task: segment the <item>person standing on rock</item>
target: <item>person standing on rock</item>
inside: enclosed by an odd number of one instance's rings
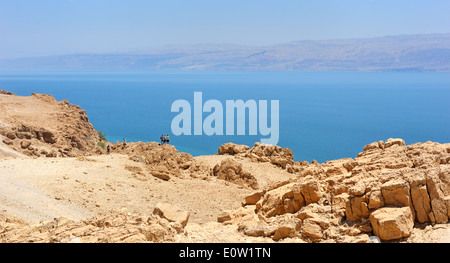
[[[169,135],[167,133],[166,138],[166,143],[169,144]]]
[[[160,138],[161,144],[160,142],[161,146],[164,142],[164,135],[162,134]]]
[[[107,153],[109,156],[110,152],[110,145],[107,145]]]

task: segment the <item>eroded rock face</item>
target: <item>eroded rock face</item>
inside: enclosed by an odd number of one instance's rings
[[[290,149],[281,147],[276,145],[268,145],[257,143],[250,149],[245,145],[239,145],[232,143],[227,143],[219,147],[218,154],[223,155],[229,154],[230,155],[236,155],[249,158],[255,162],[268,162],[284,169],[290,169],[287,171],[293,172],[292,167],[294,163],[293,158],[293,153]]]
[[[214,167],[212,171],[212,175],[224,180],[255,189],[258,189],[258,183],[255,177],[250,173],[244,170],[242,164],[235,160],[230,158],[224,160],[219,164]]]
[[[108,215],[101,215],[97,217],[76,222],[63,218],[57,218],[53,221],[34,225],[28,225],[23,222],[18,221],[4,220],[0,216],[0,242],[13,243],[25,243],[29,242],[38,243],[131,243],[154,242],[176,242],[179,236],[184,234],[184,225],[176,221],[171,221],[157,215],[146,216],[128,213],[126,209],[115,211]]]
[[[261,220],[270,228],[277,228],[279,219],[292,215],[300,219],[301,223],[295,233],[290,233],[288,239],[294,236],[308,242],[371,242],[369,236],[376,235],[382,240],[394,240],[409,237],[415,222],[428,224],[447,223],[449,219],[450,207],[450,144],[442,144],[430,142],[413,144],[406,146],[402,139],[389,139],[365,145],[363,152],[354,159],[348,158],[330,161],[322,164],[314,163],[297,162],[293,165],[298,176],[296,179],[276,187],[260,191],[257,198],[243,204],[253,204],[256,199],[255,213],[260,217],[253,224],[261,224]]]
[[[269,162],[280,167],[285,168],[289,165],[293,165],[293,152],[289,149],[274,145],[267,145],[256,143],[250,150],[247,156],[253,160],[260,162]]]
[[[100,148],[96,145],[100,140],[99,136],[88,119],[86,112],[78,106],[70,104],[67,100],[61,101],[56,101],[51,95],[37,94],[28,97],[18,96],[6,96],[4,92],[0,94],[0,134],[9,140],[3,142],[16,151],[28,156],[37,157],[75,157],[93,154]]]
[[[450,169],[449,165],[441,165],[431,169],[425,174],[427,185],[426,183],[427,191],[431,200],[431,207],[432,215],[430,219],[434,217],[435,223],[447,223],[450,216],[450,208],[449,204],[450,190]]]
[[[287,213],[294,213],[300,210],[303,206],[319,202],[323,195],[323,191],[315,180],[308,180],[302,183],[294,183],[288,184],[267,192],[264,195],[256,205],[257,210],[265,216],[270,217]]]
[[[144,143],[142,142],[122,144],[123,143],[117,143],[111,146],[111,151],[115,153],[127,154],[130,158],[132,160],[146,164],[147,169],[149,174],[153,175],[153,176],[166,181],[173,177],[183,177],[183,173],[188,174],[188,169],[190,169],[193,162],[193,158],[190,154],[178,152],[174,146],[170,145],[160,145],[155,142]]]

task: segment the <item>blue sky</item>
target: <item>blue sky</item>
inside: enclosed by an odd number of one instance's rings
[[[450,33],[450,1],[446,0],[282,0],[271,1],[265,0],[229,0],[225,1],[207,0],[125,0],[0,0],[0,58],[7,58],[88,52],[103,52],[139,50],[167,45],[181,45],[207,43],[226,43],[248,45],[266,45],[301,40],[368,37],[403,34]]]

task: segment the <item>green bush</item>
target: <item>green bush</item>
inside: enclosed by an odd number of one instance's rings
[[[100,130],[97,130],[97,132],[99,136],[102,141],[107,141],[106,135]]]
[[[97,146],[101,147],[104,151],[106,148],[105,143],[101,141],[97,143]]]

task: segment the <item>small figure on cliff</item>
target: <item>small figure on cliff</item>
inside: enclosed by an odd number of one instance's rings
[[[169,143],[169,135],[167,134],[165,138],[165,141],[168,145]]]
[[[164,135],[161,135],[160,140],[161,141],[160,145],[164,144]]]
[[[110,145],[107,145],[107,153],[109,156],[110,152]]]
[[[126,146],[127,142],[125,138],[123,138],[123,142],[124,148]]]

